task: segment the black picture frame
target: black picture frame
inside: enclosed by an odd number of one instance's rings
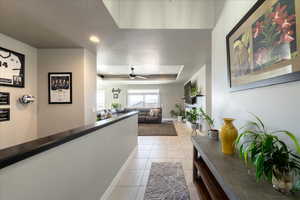
[[[10,121],[10,108],[0,108],[0,115],[2,111],[3,112],[6,112],[6,115],[1,114],[4,116],[0,117],[0,122]]]
[[[231,64],[230,43],[230,37],[246,22],[248,18],[254,14],[256,10],[260,8],[267,0],[258,0],[254,5],[246,14],[237,24],[229,33],[226,37],[226,41],[227,61],[227,65],[228,81],[230,88],[230,92],[234,92],[264,87],[291,82],[298,81],[300,81],[300,72],[295,72],[275,77],[257,81],[242,85],[236,86],[232,86],[231,68]],[[297,32],[300,31],[300,30],[297,30]]]
[[[72,73],[70,72],[51,72],[49,73],[48,74],[48,103],[51,104],[72,104],[73,95],[72,92]],[[70,99],[71,100],[63,102],[59,101],[61,102],[56,102],[51,99],[51,89],[52,91],[51,84],[51,80],[52,76],[54,76],[57,75],[57,77],[64,75],[68,76],[70,77],[69,82],[69,89],[68,87],[69,91]]]
[[[6,92],[0,92],[0,103],[1,107],[3,105],[10,105],[10,93]],[[5,97],[2,97],[3,96]]]
[[[1,47],[0,46],[0,50],[8,52],[9,54],[13,54],[18,57],[21,63],[21,66],[20,75],[22,78],[20,84],[8,84],[3,81],[1,81],[1,74],[0,77],[0,86],[12,87],[19,88],[25,88],[25,55],[21,53],[14,51]]]

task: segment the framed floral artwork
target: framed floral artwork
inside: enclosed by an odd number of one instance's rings
[[[300,58],[299,54],[300,46],[300,0],[259,0],[226,37],[227,45],[228,74],[231,91],[237,91],[283,83],[300,80]]]

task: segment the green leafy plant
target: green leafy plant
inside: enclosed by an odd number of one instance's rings
[[[193,97],[198,95],[198,88],[196,84],[193,84],[191,87],[191,96]]]
[[[197,86],[196,82],[195,85],[194,83],[191,87],[191,97],[199,96],[203,96],[202,93],[202,88]]]
[[[121,104],[117,103],[112,103],[111,106],[113,109],[117,109],[121,108]]]
[[[214,128],[214,119],[213,119],[201,108],[199,109],[200,115],[202,118],[203,119],[207,122],[208,125],[210,130],[213,130]]]
[[[172,117],[176,116],[174,117],[182,116],[184,119],[185,115],[185,111],[182,105],[180,104],[175,104],[175,109],[170,111],[171,118]]]
[[[200,115],[197,109],[195,108],[191,109],[191,110],[186,112],[186,116],[188,121],[194,124],[196,123]]]
[[[271,181],[273,177],[279,180],[285,175],[289,173],[294,172],[296,176],[300,174],[300,156],[295,152],[300,153],[300,147],[299,143],[294,135],[288,131],[284,130],[273,131],[269,131],[264,124],[260,118],[254,115],[255,120],[247,123],[242,129],[243,131],[236,140],[235,143],[236,146],[239,150],[240,157],[244,160],[246,164],[251,163],[253,164],[256,170],[256,177],[257,181],[264,179]],[[291,150],[288,147],[277,135],[282,134],[288,136],[294,144],[296,152]]]

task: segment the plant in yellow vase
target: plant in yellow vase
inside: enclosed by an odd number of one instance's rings
[[[230,118],[224,118],[224,122],[225,122],[224,126],[222,127],[220,137],[221,135],[222,152],[225,154],[231,155],[232,154],[235,152],[235,147],[234,143],[238,135],[238,131],[237,130],[234,126],[233,123],[234,119]]]

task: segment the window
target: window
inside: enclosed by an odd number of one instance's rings
[[[137,108],[153,108],[160,107],[160,99],[159,90],[157,89],[150,89],[148,90],[128,90],[128,107]]]
[[[103,89],[98,89],[97,92],[97,109],[98,111],[101,110],[105,109],[105,90]]]

